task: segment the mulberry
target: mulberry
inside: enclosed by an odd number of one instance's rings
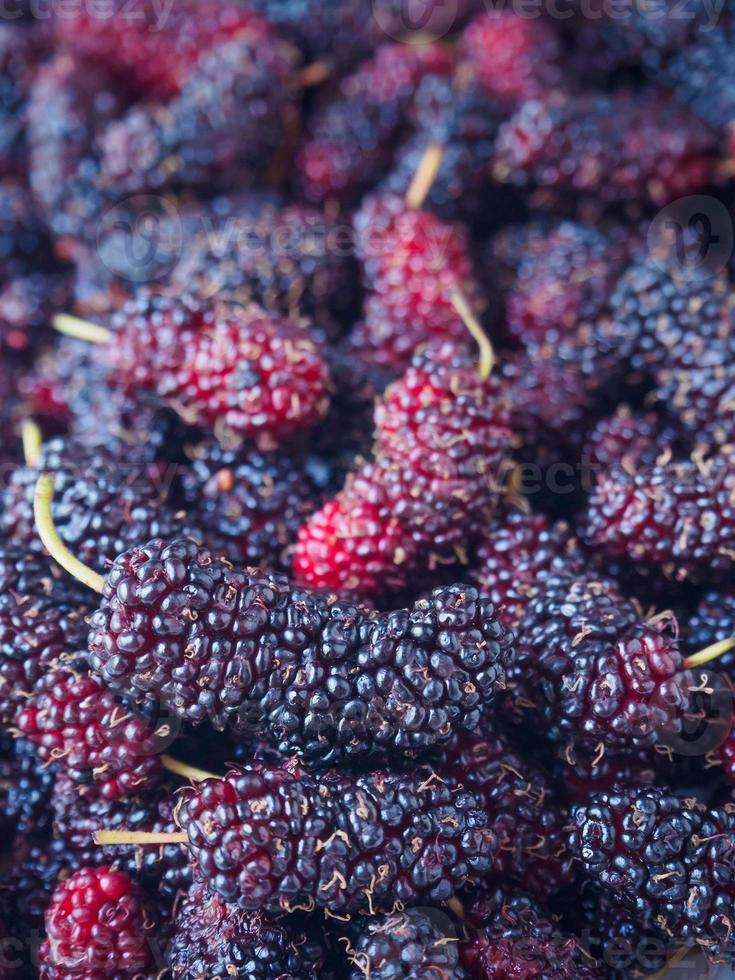
[[[413,755],[448,740],[455,730],[475,727],[483,706],[492,700],[512,654],[512,639],[496,620],[492,604],[470,587],[457,585],[435,591],[412,608],[376,615],[313,593],[292,589],[284,578],[251,570],[239,571],[188,540],[165,542],[158,540],[120,555],[105,580],[103,604],[91,619],[89,645],[92,668],[114,689],[141,696],[154,695],[181,717],[196,723],[208,719],[217,729],[229,724],[267,736],[285,752],[296,751],[310,758],[336,759],[392,751]]]

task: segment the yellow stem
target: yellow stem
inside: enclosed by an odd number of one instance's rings
[[[59,332],[74,338],[98,344],[105,344],[111,341],[113,332],[102,326],[69,314],[58,314],[52,318],[53,327]]]
[[[38,466],[42,447],[42,434],[39,426],[32,419],[25,419],[21,426],[21,436],[24,459],[27,465],[33,467]]]
[[[684,666],[687,668],[697,667],[714,660],[735,647],[735,636],[713,644],[694,654],[688,657],[684,661]]]
[[[416,210],[421,208],[433,184],[444,157],[444,148],[440,143],[432,142],[426,148],[406,194],[406,205],[411,209]]]
[[[98,831],[95,835],[94,840],[97,845],[160,844],[187,843],[188,835],[183,832],[155,832],[133,831]]]
[[[494,366],[494,350],[478,319],[472,311],[466,299],[459,289],[455,289],[450,296],[452,304],[468,330],[477,343],[479,348],[480,354],[478,370],[482,379],[488,378]]]
[[[220,778],[215,774],[199,768],[190,765],[175,759],[167,754],[164,754],[159,758],[163,766],[168,771],[189,779],[195,782],[199,782],[208,779],[215,779]]]
[[[53,523],[52,506],[55,481],[54,474],[42,473],[37,480],[34,501],[34,513],[37,531],[47,551],[56,562],[74,577],[98,593],[103,593],[104,578],[79,560],[71,553],[60,537]]]

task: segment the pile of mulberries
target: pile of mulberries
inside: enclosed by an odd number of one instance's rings
[[[531,17],[471,0],[179,0],[174,4],[57,5],[51,16],[23,0],[0,28],[0,980],[600,980],[670,975],[683,957],[697,975],[735,963],[735,238],[735,51],[732,10],[682,12],[673,1],[620,13],[572,0],[558,16]]]

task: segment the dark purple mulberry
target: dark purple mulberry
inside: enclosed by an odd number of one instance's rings
[[[294,590],[284,578],[253,570],[239,570],[189,541],[155,541],[121,555],[108,572],[103,603],[91,620],[90,648],[92,666],[111,687],[137,695],[153,695],[186,720],[261,732],[286,752],[296,751],[308,757],[335,759],[391,750],[413,755],[449,739],[454,731],[475,726],[483,708],[502,684],[512,652],[512,638],[497,621],[492,603],[468,586],[442,587],[410,608],[376,615],[312,592]]]
[[[465,980],[466,975],[459,963],[459,953],[456,932],[449,917],[437,911],[433,914],[428,910],[409,909],[380,917],[367,919],[354,942],[346,952],[353,965],[348,980],[364,980],[367,976],[374,980],[408,980],[417,976],[425,980]]]
[[[497,606],[500,619],[509,629],[514,630],[522,619],[525,605],[545,576],[561,570],[581,569],[583,564],[580,550],[568,526],[561,522],[554,524],[545,515],[512,511],[498,517],[487,526],[477,550],[477,563],[473,577],[479,589],[490,597]]]
[[[334,772],[311,776],[291,762],[278,768],[255,764],[231,772],[223,779],[209,779],[184,792],[178,818],[189,839],[189,848],[199,873],[224,899],[248,910],[278,911],[319,907],[337,914],[391,910],[398,901],[409,907],[424,902],[447,903],[464,884],[478,883],[488,873],[497,842],[488,825],[481,794],[459,788],[451,778],[440,779],[429,769],[405,776],[379,771],[356,777]]]
[[[675,621],[661,618],[642,623],[635,605],[623,597],[614,583],[562,572],[544,579],[529,602],[517,630],[517,659],[510,684],[520,707],[531,713],[555,741],[625,752],[655,743],[661,731],[677,732],[689,702],[689,683],[678,644]]]
[[[619,91],[613,94],[552,95],[544,101],[532,100],[524,103],[514,116],[501,126],[496,145],[493,173],[498,181],[525,186],[532,185],[594,198],[613,204],[645,200],[660,205],[704,186],[712,174],[716,142],[714,134],[691,112],[674,101],[670,94],[651,89],[641,92]]]
[[[640,465],[630,469],[618,464],[601,476],[588,502],[587,510],[581,523],[581,536],[588,545],[610,558],[627,560],[642,572],[658,569],[671,579],[682,580],[689,578],[711,580],[732,573],[735,550],[735,460],[723,454],[715,457],[669,461],[665,458],[651,465]]]
[[[295,53],[289,44],[255,27],[205,53],[184,81],[181,92],[169,102],[146,109],[135,106],[126,116],[110,125],[100,139],[102,155],[100,185],[117,194],[201,186],[213,187],[252,183],[269,163],[285,137],[286,116],[292,97],[287,80],[294,66]]]
[[[167,954],[167,963],[174,980],[191,980],[195,978],[233,978],[237,980],[320,980],[323,975],[325,950],[319,941],[290,920],[272,921],[260,912],[245,911],[226,902],[204,882],[195,882],[178,909],[176,917],[176,930]]]
[[[86,448],[70,439],[58,438],[44,444],[38,468],[25,465],[14,472],[5,491],[5,507],[0,520],[0,526],[11,542],[35,552],[42,552],[43,548],[36,531],[33,504],[36,483],[41,469],[56,476],[53,515],[55,525],[63,541],[82,562],[100,571],[125,549],[159,534],[170,535],[190,530],[184,519],[166,500],[170,475],[166,470],[149,466],[133,452],[127,456],[103,447]]]
[[[183,471],[181,481],[184,500],[192,520],[201,530],[208,548],[237,564],[286,571],[289,566],[290,551],[302,523],[317,506],[319,497],[302,460],[280,451],[267,453],[250,446],[231,451],[212,438],[187,451],[193,465]]]
[[[596,884],[613,894],[616,902],[632,913],[642,928],[655,926],[675,940],[698,944],[711,959],[733,960],[732,918],[734,913],[733,864],[735,857],[735,814],[730,806],[711,810],[694,800],[672,795],[662,788],[632,789],[620,786],[594,797],[587,805],[575,807],[569,846],[586,874]]]
[[[40,677],[61,659],[75,653],[86,645],[87,628],[85,618],[89,610],[87,598],[77,584],[41,555],[29,554],[25,549],[7,544],[0,550],[0,718],[7,722],[11,721]]]

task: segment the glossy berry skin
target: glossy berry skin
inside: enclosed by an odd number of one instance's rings
[[[610,292],[623,270],[626,257],[625,250],[595,229],[565,221],[550,230],[547,235],[537,242],[519,264],[516,281],[506,300],[507,327],[511,335],[530,351],[538,344],[572,341],[580,323],[597,319],[606,308]]]
[[[197,302],[145,296],[123,311],[119,341],[111,352],[112,368],[119,373],[121,383],[153,388],[162,399],[172,405],[190,422],[211,428],[217,425],[268,446],[311,426],[325,415],[328,405],[328,368],[307,333],[295,324],[272,317],[255,306],[241,310],[201,305]]]
[[[74,781],[85,784],[95,781],[104,797],[113,799],[151,788],[162,773],[152,724],[117,701],[100,680],[93,675],[85,675],[83,662],[68,667],[62,666],[51,669],[39,680],[15,718],[16,725],[21,734],[36,746],[39,758],[47,764],[55,763]]]
[[[321,202],[331,197],[351,203],[387,169],[396,141],[400,134],[406,109],[421,78],[429,74],[448,74],[451,64],[450,54],[439,44],[415,44],[387,43],[379,46],[371,57],[341,81],[336,97],[325,100],[312,115],[307,139],[298,154],[295,163],[297,181],[305,199],[314,202]]]
[[[529,602],[517,631],[518,659],[511,685],[523,706],[557,742],[625,752],[656,743],[660,731],[676,732],[689,702],[689,682],[678,645],[675,621],[659,620],[641,622],[635,606],[623,597],[614,583],[566,573],[547,577]]]
[[[464,350],[445,344],[416,353],[409,370],[386,389],[375,410],[374,462],[363,465],[347,481],[342,493],[310,518],[300,532],[294,555],[294,568],[300,580],[313,587],[330,587],[369,596],[382,593],[393,584],[406,584],[417,567],[429,567],[460,560],[497,507],[511,435],[507,406],[499,385],[494,379],[481,380],[471,356]]]
[[[735,831],[735,817],[730,806],[719,809],[708,809],[696,800],[677,797],[658,787],[639,789],[617,786],[573,810],[570,849],[579,860],[586,876],[613,895],[617,903],[632,912],[642,926],[655,925],[672,938],[699,946],[712,959],[732,960],[733,946],[729,924],[733,911],[733,835]]]
[[[189,837],[189,848],[199,874],[226,900],[245,909],[271,911],[318,907],[337,914],[391,909],[397,900],[407,905],[447,902],[464,883],[478,882],[488,871],[496,843],[477,793],[459,789],[453,782],[438,780],[429,768],[406,776],[377,771],[356,777],[331,771],[321,776],[308,774],[291,762],[280,768],[254,764],[231,772],[223,779],[205,781],[185,791],[178,818]]]
[[[726,640],[735,635],[735,594],[731,591],[710,590],[705,592],[693,614],[682,629],[682,636],[688,652],[694,653],[720,641]],[[735,661],[732,653],[726,653],[717,660],[717,666],[731,672]]]
[[[120,448],[86,447],[71,439],[61,437],[49,441],[43,447],[38,467],[20,466],[12,474],[4,494],[4,508],[0,521],[0,525],[11,542],[34,553],[43,553],[43,546],[37,533],[33,508],[35,489],[40,470],[54,474],[55,484],[52,514],[57,531],[72,553],[86,564],[101,572],[115,556],[135,543],[157,534],[187,533],[191,528],[166,500],[167,485],[161,474],[133,452],[128,455]]]
[[[600,420],[590,433],[586,442],[584,452],[585,460],[590,469],[591,482],[595,483],[605,479],[611,467],[619,464],[625,466],[629,469],[643,462],[652,463],[664,449],[659,437],[660,424],[654,413],[633,413],[626,404],[618,407],[615,413]]]
[[[366,463],[348,475],[344,486],[333,500],[328,501],[305,522],[299,530],[293,557],[293,572],[296,579],[320,591],[359,596],[377,596],[404,587],[408,576],[418,561],[414,546],[396,515],[385,486],[388,475],[381,466],[374,463]]]
[[[202,54],[184,82],[180,93],[166,104],[135,105],[121,118],[112,122],[100,137],[101,155],[99,186],[114,196],[172,189],[246,186],[262,176],[284,138],[286,117],[292,101],[292,91],[287,81],[297,59],[292,46],[271,34],[257,19],[251,27],[239,32],[235,37]]]
[[[561,927],[533,898],[498,884],[467,905],[466,914],[470,927],[459,945],[460,962],[470,980],[513,980],[517,978],[545,980],[554,976],[565,980],[598,980],[604,975],[585,954],[574,937],[564,933]]]
[[[478,548],[474,580],[481,591],[491,597],[498,607],[501,620],[510,630],[515,630],[522,620],[524,609],[537,584],[542,582],[545,576],[564,569],[581,569],[583,564],[579,548],[568,526],[561,522],[554,524],[543,514],[525,513],[520,510],[497,516],[488,526]]]
[[[683,194],[692,193],[707,182],[712,172],[714,143],[713,135],[697,118],[666,95],[654,90],[632,93],[624,90],[612,95],[598,94],[574,96],[552,95],[545,100],[531,100],[523,104],[515,115],[502,125],[498,136],[493,173],[498,180],[523,186],[535,185],[565,192],[588,195],[610,203],[622,203],[639,200],[661,205]]]
[[[436,590],[411,608],[376,615],[316,593],[293,589],[285,578],[251,569],[239,570],[188,540],[154,541],[123,554],[108,572],[102,606],[91,618],[90,663],[108,686],[137,696],[153,695],[181,717],[195,723],[208,720],[219,730],[228,725],[267,739],[285,751],[328,761],[391,751],[414,756],[449,739],[454,730],[473,727],[503,681],[512,653],[512,638],[497,622],[492,604],[470,587],[458,585]]]
[[[215,439],[207,439],[186,450],[191,466],[183,470],[180,478],[182,495],[192,522],[201,529],[208,548],[235,563],[285,571],[289,564],[288,557],[300,525],[317,504],[319,494],[301,460],[282,451],[262,452],[251,446],[234,449],[225,448]]]
[[[45,919],[47,937],[39,949],[40,976],[46,980],[68,977],[90,980],[94,978],[130,978],[152,967],[152,955],[148,940],[154,921],[142,895],[134,883],[126,874],[107,868],[92,869],[85,868],[75,872],[68,880],[60,882],[53,895]]]
[[[644,261],[635,261],[622,276],[610,296],[610,311],[614,320],[627,324],[635,339],[633,366],[641,370],[661,369],[691,370],[728,363],[727,351],[735,320],[735,298],[726,275],[714,273],[703,277],[690,275],[686,264],[682,264],[676,252],[670,256],[663,248]]]
[[[459,290],[479,315],[486,304],[474,275],[466,236],[461,229],[444,222],[431,212],[408,208],[404,198],[395,194],[382,194],[365,199],[355,217],[358,257],[363,261],[363,276],[368,292],[362,318],[350,338],[355,350],[367,362],[397,373],[409,366],[416,347],[425,342],[449,340],[469,348],[471,339],[451,301],[453,290]]]
[[[76,651],[86,644],[87,629],[85,619],[89,609],[82,591],[57,568],[40,555],[31,554],[23,548],[6,544],[0,551],[0,718],[8,724],[22,706],[37,680],[63,656]]]
[[[511,110],[527,100],[546,96],[550,89],[561,86],[562,80],[561,63],[562,47],[552,23],[540,18],[529,19],[512,13],[495,11],[478,15],[467,26],[460,38],[460,59],[467,62],[487,96],[493,101]]]
[[[436,766],[441,776],[451,776],[468,789],[482,794],[490,828],[497,837],[498,849],[493,860],[493,875],[517,882],[519,886],[539,895],[552,894],[574,879],[574,868],[566,848],[565,831],[568,815],[551,780],[543,772],[526,761],[506,736],[486,725],[483,733],[462,735],[457,745],[447,750],[447,759]]]
[[[422,910],[410,909],[366,920],[348,954],[353,965],[348,980],[361,980],[366,976],[379,980],[406,980],[418,976],[427,980],[465,980],[466,974],[460,966],[456,933],[449,917],[437,912],[433,915]]]
[[[703,460],[661,461],[648,466],[641,465],[629,471],[624,466],[616,466],[600,479],[589,500],[587,510],[581,523],[581,536],[586,543],[611,558],[624,558],[642,572],[657,569],[669,578],[677,580],[693,579],[712,580],[732,572],[735,541],[735,507],[733,503],[733,489],[735,485],[735,462],[724,454]]]
[[[167,963],[173,978],[208,977],[231,977],[237,980],[320,980],[324,967],[324,950],[318,940],[289,921],[276,921],[259,912],[246,912],[226,902],[204,882],[196,881],[177,910],[175,934],[167,954]]]
[[[351,315],[358,297],[356,262],[335,244],[341,231],[339,221],[325,210],[295,203],[281,207],[278,199],[271,201],[261,191],[236,195],[212,203],[213,214],[197,221],[193,232],[184,244],[180,259],[171,273],[171,293],[191,293],[248,306],[253,302],[275,316],[298,319],[309,318],[309,328],[313,335],[339,331],[336,321]]]

